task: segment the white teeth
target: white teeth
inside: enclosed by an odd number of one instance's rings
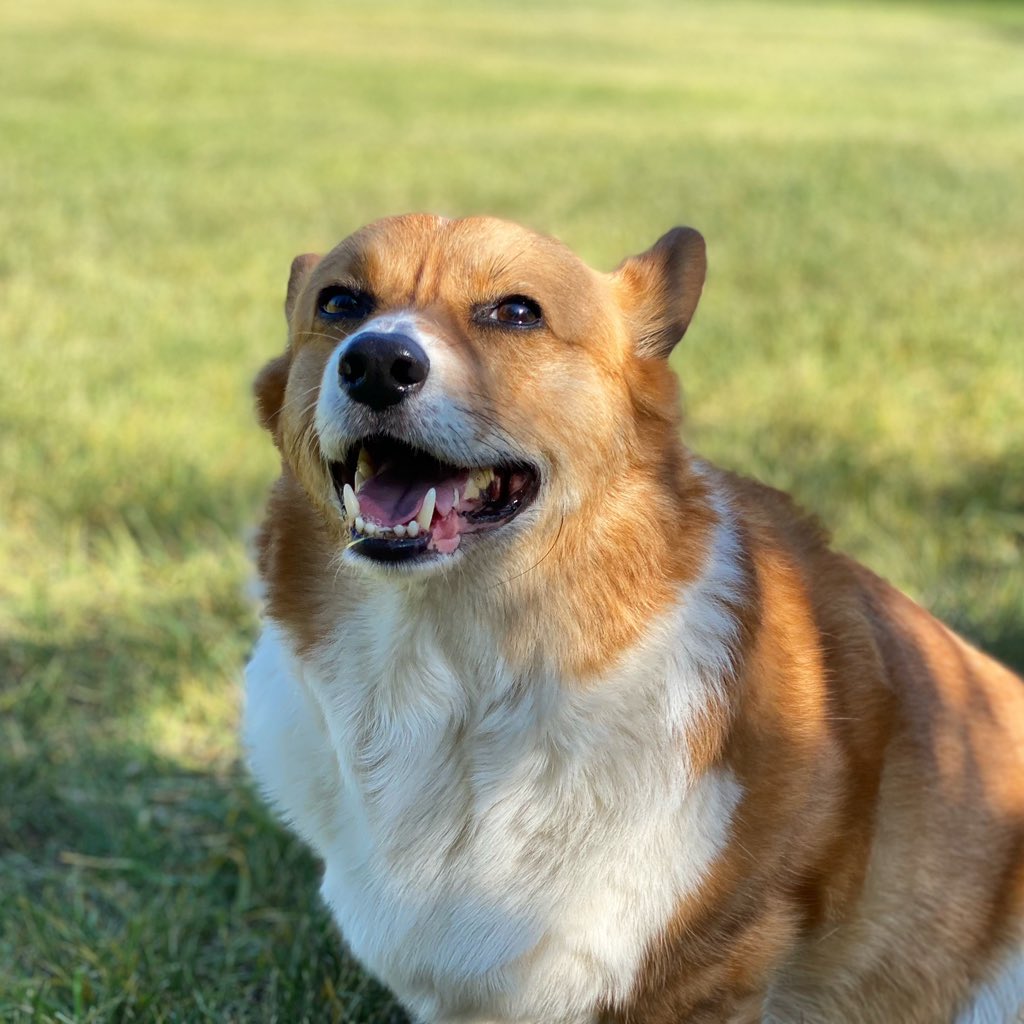
[[[357,492],[361,490],[366,478],[357,467],[354,478],[354,487]]]
[[[360,514],[358,500],[350,485],[343,487],[343,496],[346,509],[353,523],[355,532],[367,537],[402,538],[409,537],[414,538],[430,529],[430,523],[436,507],[436,488],[431,488],[426,494],[419,513],[415,519],[405,524],[397,524],[393,526],[383,526],[365,518]]]
[[[432,487],[427,492],[420,510],[415,519],[421,529],[425,531],[429,531],[436,504],[436,489]]]
[[[463,492],[463,500],[475,500],[484,491],[489,487],[494,477],[493,469],[488,468],[475,471],[470,477],[465,486]]]
[[[453,507],[457,508],[460,502],[459,492],[457,488],[453,488]]]
[[[360,512],[359,502],[351,485],[345,483],[343,490],[343,499],[345,508],[349,519],[354,521],[359,516]]]
[[[376,524],[363,518],[362,516],[357,516],[354,522],[354,528],[356,533],[371,537],[380,533],[382,528]]]
[[[358,516],[354,524],[356,533],[369,537],[398,538],[410,537],[415,538],[420,534],[421,530],[419,523],[414,520],[407,524],[397,524],[393,526],[383,526]]]

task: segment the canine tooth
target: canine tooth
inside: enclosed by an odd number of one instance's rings
[[[399,537],[404,537],[407,531],[405,526],[401,524],[398,524],[392,527],[394,534]]]
[[[364,479],[368,479],[374,475],[374,468],[368,452],[363,446],[360,450],[357,463],[357,471]]]
[[[453,507],[457,507],[460,502],[460,497],[459,493],[458,488],[453,488]]]
[[[413,538],[417,537],[420,531],[420,526],[417,520],[412,520],[405,528],[408,536]]]
[[[354,520],[358,517],[360,513],[359,502],[351,485],[347,483],[343,487],[343,499],[346,511],[349,519]]]
[[[436,489],[432,487],[427,492],[420,510],[415,520],[423,531],[429,530],[436,503]]]
[[[355,520],[355,527],[356,531],[360,533],[364,532],[365,528],[365,520],[361,516],[357,516]]]
[[[357,492],[362,489],[362,487],[365,482],[366,478],[362,472],[357,467],[354,477],[354,487]]]

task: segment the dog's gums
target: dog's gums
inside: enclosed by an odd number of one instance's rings
[[[351,533],[350,550],[376,561],[404,561],[431,553],[450,555],[458,549],[463,535],[494,529],[511,521],[533,501],[539,489],[539,475],[533,467],[524,464],[486,467],[457,467],[390,437],[368,437],[352,446],[345,460],[330,462],[332,478]]]

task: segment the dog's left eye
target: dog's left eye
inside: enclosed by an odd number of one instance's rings
[[[321,314],[328,319],[363,319],[371,313],[374,305],[372,297],[365,293],[343,286],[332,286],[321,291],[318,297],[318,308]]]
[[[483,319],[506,326],[517,327],[530,327],[538,325],[542,320],[542,312],[538,302],[526,296],[509,296],[502,299],[489,309],[484,311]]]

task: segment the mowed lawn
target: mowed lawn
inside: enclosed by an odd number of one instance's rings
[[[240,764],[236,735],[241,667],[256,634],[244,540],[276,467],[271,445],[252,419],[247,386],[258,366],[283,346],[282,295],[292,255],[326,247],[374,216],[413,209],[506,215],[561,236],[596,266],[609,268],[677,222],[698,225],[709,241],[710,274],[702,306],[674,361],[687,393],[690,441],[704,454],[792,491],[832,526],[837,542],[1020,669],[1024,661],[1024,10],[1015,5],[677,3],[673,0],[342,4],[332,0],[52,0],[3,6],[0,24],[0,1021],[403,1021],[384,993],[346,960],[317,898],[318,865],[264,812]]]

